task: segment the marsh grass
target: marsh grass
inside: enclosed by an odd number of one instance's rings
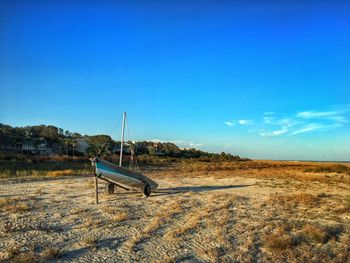
[[[40,177],[60,176],[82,174],[86,174],[91,173],[91,166],[90,161],[86,158],[59,156],[48,157],[42,156],[15,155],[10,158],[2,156],[0,156],[0,178],[19,177]],[[48,176],[48,172],[50,175]]]
[[[330,165],[321,165],[310,167],[304,169],[304,172],[323,173],[334,173],[345,174],[350,175],[350,167],[346,166],[342,164],[334,164]]]

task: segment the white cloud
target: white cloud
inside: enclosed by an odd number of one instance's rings
[[[305,133],[313,131],[325,131],[339,127],[340,127],[343,125],[338,123],[325,124],[309,123],[311,124],[306,124],[306,125],[297,129],[289,134],[290,135],[295,135],[303,133]]]
[[[285,128],[281,128],[283,129],[273,131],[271,132],[261,132],[260,135],[264,137],[270,137],[277,136],[288,133],[288,130]]]
[[[285,116],[274,112],[264,112],[262,118],[259,122],[255,120],[245,119],[238,119],[224,122],[226,125],[231,127],[236,125],[247,126],[247,132],[251,133],[259,131],[260,136],[269,137],[295,135],[311,132],[321,132],[341,127],[348,123],[347,117],[344,113],[350,112],[350,105],[340,106],[334,106],[328,110],[318,111],[314,110],[297,112],[294,114]],[[259,123],[262,127],[258,127]]]
[[[310,132],[319,129],[316,127],[305,127],[300,129],[293,131],[295,132],[293,132],[288,135],[296,135],[298,134]]]
[[[268,124],[275,124],[275,118],[273,117],[265,117],[263,118],[265,123]]]
[[[266,131],[260,132],[260,135],[266,137],[285,135],[296,135],[304,133],[325,131],[337,128],[342,126],[348,122],[346,118],[343,114],[349,110],[340,109],[339,110],[325,111],[305,111],[299,112],[292,116],[282,116],[280,117],[276,114],[269,116],[265,111],[263,118],[263,122],[268,129],[267,125],[275,128],[269,128],[273,131]]]
[[[241,119],[242,120],[238,120],[238,122],[239,124],[245,126],[243,125],[248,125],[252,124],[252,121],[251,120]]]
[[[241,120],[237,120],[225,121],[224,124],[226,124],[226,125],[231,127],[236,125],[237,124],[244,126],[250,125],[254,124],[254,121],[253,120],[243,119],[239,119]]]
[[[296,114],[297,117],[305,119],[320,118],[325,117],[334,116],[340,113],[337,111],[303,111],[305,112],[300,112]]]
[[[273,131],[272,133],[275,135],[281,135],[286,133],[289,131],[287,129],[283,128],[284,129]]]

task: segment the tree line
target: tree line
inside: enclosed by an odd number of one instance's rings
[[[111,156],[120,152],[120,141],[115,141],[108,135],[96,135],[92,136],[84,135],[59,128],[52,125],[40,125],[20,127],[14,127],[4,124],[0,124],[0,144],[14,144],[22,141],[28,138],[44,138],[49,146],[57,150],[54,154],[61,155],[78,155],[90,157],[96,156],[101,150],[101,156],[107,158],[111,158]],[[152,156],[190,159],[195,158],[202,161],[245,161],[249,159],[239,157],[239,156],[223,152],[219,154],[217,153],[211,153],[192,148],[188,149],[180,149],[176,144],[169,142],[163,142],[141,141],[135,142],[127,141],[124,147],[125,154],[130,155],[132,151],[137,155],[145,155]],[[89,145],[85,153],[74,151],[74,148],[77,144],[77,139],[84,138]]]

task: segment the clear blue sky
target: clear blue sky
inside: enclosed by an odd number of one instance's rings
[[[0,1],[0,122],[16,126],[40,124],[51,124],[84,134],[108,134],[119,138],[121,114],[127,110],[129,117],[130,139],[174,141],[181,146],[192,146],[205,150],[218,152],[225,151],[253,158],[335,160],[350,160],[350,1],[162,1]]]

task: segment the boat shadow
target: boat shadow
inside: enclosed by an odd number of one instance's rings
[[[204,186],[187,186],[168,188],[161,188],[155,191],[151,196],[174,195],[172,194],[186,193],[190,192],[194,193],[211,191],[220,190],[230,189],[248,187],[254,185],[252,184],[245,184],[243,185],[224,185]]]
[[[240,188],[249,187],[255,185],[253,184],[244,184],[240,185],[217,185],[205,186],[207,185],[201,186],[185,186],[169,188],[159,188],[153,192],[151,194],[149,198],[162,196],[166,196],[179,194],[184,193],[196,193],[213,191],[220,190]],[[118,191],[117,193],[119,197],[124,198],[128,198],[136,194],[136,195],[143,196],[143,194],[139,191],[133,190],[130,190],[126,191]]]

